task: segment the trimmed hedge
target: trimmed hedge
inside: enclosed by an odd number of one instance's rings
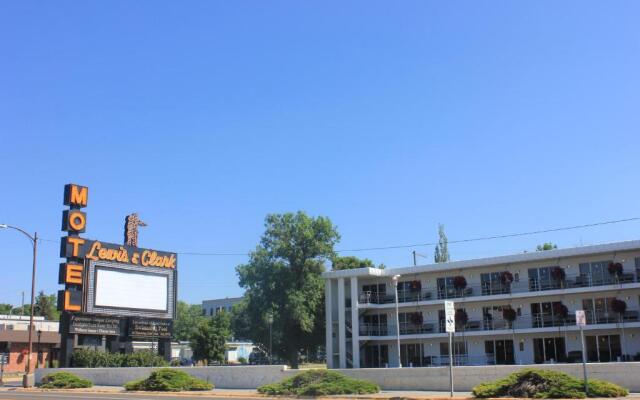
[[[472,392],[474,396],[479,398],[502,397],[551,398],[586,398],[583,381],[565,373],[556,371],[539,369],[524,369],[492,382],[483,383],[473,388]],[[588,379],[589,397],[623,397],[628,395],[628,390],[609,382],[593,379]]]
[[[278,383],[265,385],[258,388],[258,392],[269,395],[285,395],[308,396],[334,395],[349,394],[363,394],[378,393],[380,390],[379,386],[371,382],[349,378],[344,375],[334,371],[322,370],[309,370],[286,379]]]
[[[71,362],[72,367],[83,368],[118,367],[159,367],[168,366],[168,362],[162,357],[148,350],[135,352],[128,354],[113,353],[83,349],[78,349],[73,352]]]
[[[93,386],[91,381],[77,376],[68,372],[57,372],[55,373],[49,374],[43,377],[42,382],[39,386],[46,389],[66,389],[85,388],[89,388]]]
[[[150,376],[144,379],[130,382],[124,385],[125,389],[129,391],[169,391],[173,392],[180,391],[198,391],[211,390],[214,386],[207,382],[192,376],[180,370],[165,368],[152,372]]]

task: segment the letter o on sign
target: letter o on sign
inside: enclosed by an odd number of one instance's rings
[[[86,225],[86,218],[84,214],[84,213],[75,211],[77,212],[71,212],[69,215],[69,225],[72,229],[76,231],[83,231]]]

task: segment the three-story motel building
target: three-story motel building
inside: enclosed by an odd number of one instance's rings
[[[367,268],[325,272],[327,363],[329,368],[427,367],[449,365],[449,340],[445,329],[444,300],[454,301],[456,331],[453,342],[453,365],[485,365],[581,362],[581,337],[575,319],[575,310],[585,310],[587,323],[584,328],[587,362],[607,362],[640,360],[640,240],[614,243],[392,269]]]

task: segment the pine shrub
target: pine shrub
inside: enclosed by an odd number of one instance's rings
[[[357,394],[365,394],[376,393],[380,391],[378,385],[367,381],[349,378],[344,375],[334,371],[320,370],[311,370],[300,373],[277,383],[265,385],[258,388],[258,392],[269,395],[321,396],[330,395]]]

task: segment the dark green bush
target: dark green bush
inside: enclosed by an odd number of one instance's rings
[[[480,398],[497,397],[523,397],[546,398],[585,398],[583,381],[565,373],[550,370],[536,369],[523,369],[496,381],[483,383],[473,388],[473,395]],[[628,394],[627,390],[613,383],[589,379],[589,397],[622,397]]]
[[[160,367],[168,365],[167,361],[162,357],[150,351],[140,351],[129,354],[111,353],[107,352],[83,349],[78,349],[73,352],[71,363],[73,367],[84,368],[117,367]]]
[[[321,370],[309,370],[286,379],[278,383],[265,385],[258,388],[258,392],[270,395],[286,395],[309,396],[333,395],[348,394],[365,394],[376,393],[381,390],[376,384],[366,381],[349,378],[335,371]]]
[[[153,372],[148,378],[136,381],[129,382],[123,386],[126,390],[143,391],[200,391],[213,389],[213,385],[207,382],[192,376],[180,370],[164,368]]]
[[[42,378],[42,382],[40,385],[41,388],[52,389],[63,389],[86,388],[92,387],[92,382],[88,380],[67,372],[57,372],[45,376]]]

